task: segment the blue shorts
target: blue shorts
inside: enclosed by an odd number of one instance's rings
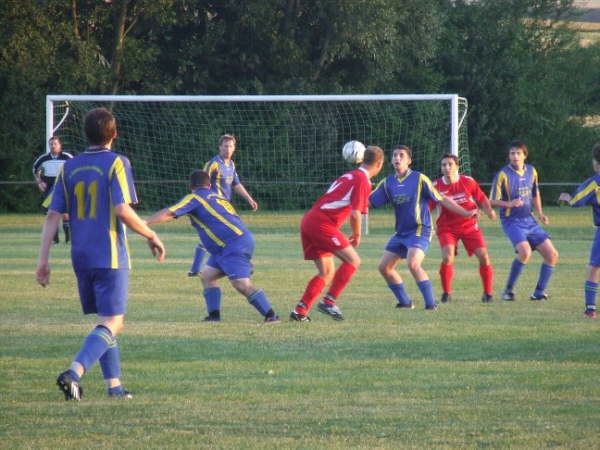
[[[125,314],[127,309],[129,269],[103,269],[92,269],[75,271],[77,279],[81,305],[84,314],[97,314],[103,316],[112,316]]]
[[[425,253],[427,253],[430,243],[430,236],[415,236],[414,234],[404,235],[400,235],[394,234],[389,240],[385,248],[385,250],[396,254],[404,259],[407,257],[408,249],[411,248],[419,248]]]
[[[243,235],[230,242],[219,252],[211,255],[207,261],[207,265],[219,270],[228,276],[230,280],[245,278],[250,278],[253,271],[251,259],[254,251],[254,240],[251,235]]]
[[[600,267],[600,227],[597,227],[591,250],[590,255],[589,265],[595,267]]]
[[[533,250],[551,236],[538,224],[532,216],[526,216],[526,217],[506,219],[502,221],[502,227],[504,232],[515,248],[521,242],[527,241]]]

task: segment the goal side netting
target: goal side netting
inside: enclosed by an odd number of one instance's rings
[[[467,101],[455,95],[301,96],[81,96],[53,95],[47,97],[47,134],[60,136],[65,150],[77,154],[85,149],[86,141],[82,129],[84,113],[95,107],[105,107],[111,110],[117,119],[118,137],[113,146],[114,150],[124,154],[131,160],[142,209],[153,210],[169,205],[186,193],[188,176],[193,170],[203,168],[206,162],[218,153],[218,138],[225,133],[236,135],[237,145],[234,159],[241,181],[263,210],[296,210],[309,208],[339,174],[352,168],[340,155],[345,142],[352,140],[382,147],[386,153],[386,165],[379,178],[392,170],[389,161],[391,148],[396,144],[407,144],[414,152],[413,169],[421,171],[433,178],[439,175],[439,158],[445,152],[459,155],[461,173],[470,173],[466,126]],[[248,207],[241,198],[234,195],[234,203],[241,211]]]

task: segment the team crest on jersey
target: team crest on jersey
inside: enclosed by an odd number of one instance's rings
[[[332,237],[331,239],[334,245],[337,246],[341,246],[341,244],[339,240],[338,241],[337,237]]]
[[[393,203],[396,205],[401,205],[405,203],[408,203],[411,199],[411,197],[405,194],[399,194],[399,195],[393,197]]]

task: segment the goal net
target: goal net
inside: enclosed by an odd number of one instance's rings
[[[117,119],[118,138],[112,147],[116,151],[124,154],[131,160],[142,209],[153,210],[169,205],[186,193],[189,174],[194,170],[203,168],[206,162],[218,153],[218,138],[227,132],[237,138],[237,149],[233,158],[241,181],[258,203],[261,210],[296,210],[309,208],[339,174],[352,168],[340,155],[345,142],[352,140],[382,147],[386,153],[386,165],[379,178],[392,171],[389,161],[391,147],[396,144],[406,144],[414,151],[413,169],[421,171],[433,178],[439,174],[439,159],[442,154],[450,152],[459,156],[461,173],[470,173],[465,119],[468,103],[456,95],[440,95],[274,96],[87,96],[51,95],[47,97],[47,134],[60,136],[65,150],[77,154],[85,149],[86,141],[82,129],[83,117],[88,110],[100,106],[109,108]],[[233,195],[234,205],[242,210],[248,207],[240,197]]]

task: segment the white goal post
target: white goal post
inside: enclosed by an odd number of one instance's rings
[[[190,172],[203,166],[217,151],[218,136],[227,133],[235,135],[238,141],[234,160],[243,183],[264,209],[279,210],[307,209],[335,177],[350,167],[341,157],[342,146],[347,141],[358,140],[367,145],[378,145],[388,152],[394,144],[406,144],[414,150],[413,167],[433,177],[438,174],[440,155],[451,152],[459,157],[462,172],[470,173],[465,121],[468,102],[456,94],[411,94],[405,95],[220,95],[178,96],[154,95],[50,95],[46,97],[46,137],[60,136],[67,151],[81,152],[86,144],[82,129],[82,122],[85,112],[94,107],[108,107],[117,118],[119,138],[114,148],[130,157],[141,194],[143,208],[154,209],[175,200],[181,195]],[[247,206],[237,202],[241,210]]]

